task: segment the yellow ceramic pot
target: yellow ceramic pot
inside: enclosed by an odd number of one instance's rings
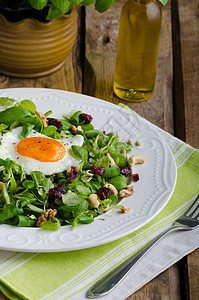
[[[70,13],[59,18],[45,23],[32,19],[27,19],[17,22],[10,22],[0,13],[0,73],[17,77],[32,78],[47,75],[59,69],[63,64],[66,58],[71,51],[75,41],[77,29],[77,7],[73,7]]]

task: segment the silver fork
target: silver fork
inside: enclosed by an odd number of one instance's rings
[[[153,239],[143,247],[136,253],[107,274],[94,284],[87,292],[86,296],[93,299],[101,297],[105,295],[111,291],[115,287],[119,284],[119,283],[130,270],[149,250],[161,239],[169,233],[178,230],[190,230],[194,229],[199,226],[199,194],[196,199],[185,213],[177,219],[176,219],[172,225]]]

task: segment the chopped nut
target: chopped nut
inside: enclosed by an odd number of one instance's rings
[[[84,131],[80,125],[78,126],[77,127],[78,132],[79,131],[84,132]]]
[[[125,186],[121,191],[120,189],[119,196],[123,198],[126,197],[130,196],[134,193],[134,189],[132,185],[127,185],[129,186]]]
[[[141,146],[142,144],[138,139],[135,144],[137,146]]]
[[[122,152],[122,156],[123,154],[126,158],[127,153],[125,148],[123,148],[121,154]]]
[[[112,166],[116,166],[116,164],[112,157],[111,157],[110,153],[107,152],[106,155],[109,159],[111,167]]]
[[[41,120],[44,128],[48,126],[48,121],[45,116],[45,115],[37,111],[35,112],[36,114]]]
[[[78,128],[74,125],[72,125],[71,124],[70,129],[72,132],[73,134],[74,132],[74,134],[78,132]]]
[[[98,208],[100,204],[100,202],[99,202],[97,194],[93,194],[89,195],[88,199],[90,206],[94,208]]]
[[[0,191],[4,190],[3,189],[3,187],[4,183],[2,182],[0,182]]]
[[[131,156],[128,160],[128,162],[131,167],[137,164],[142,164],[146,162],[146,159],[144,157],[136,155]]]
[[[80,127],[82,126],[78,126],[76,127],[75,125],[71,125],[70,127],[70,131],[71,129],[72,133],[76,134],[78,131],[84,132],[82,128]]]
[[[128,140],[127,144],[132,145],[133,145],[133,141],[132,140]]]
[[[131,208],[127,208],[126,206],[122,206],[121,210],[120,208],[121,213],[125,213],[125,214],[130,212],[131,210]]]
[[[111,190],[112,193],[117,197],[118,197],[118,192],[114,185],[113,185],[109,183],[108,183],[103,186]]]
[[[45,223],[47,221],[51,221],[52,219],[53,218],[54,218],[57,213],[57,210],[55,209],[50,209],[52,208],[48,209],[44,212],[41,215],[38,219],[37,222],[37,227],[41,227],[43,223]]]

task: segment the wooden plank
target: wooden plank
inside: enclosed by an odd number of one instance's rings
[[[186,142],[190,143],[193,147],[199,148],[199,91],[198,87],[199,77],[199,23],[198,13],[199,15],[198,0],[179,0],[179,13],[180,27],[181,43],[182,69],[183,73],[184,95],[185,112],[186,124],[186,135],[187,137]]]
[[[86,53],[85,68],[84,93],[93,96],[115,103],[123,102],[150,121],[167,130],[172,133],[173,132],[172,91],[172,58],[171,29],[170,6],[169,4],[162,9],[163,13],[162,30],[161,35],[159,55],[156,84],[154,94],[148,101],[141,103],[132,103],[123,101],[113,95],[113,85],[117,44],[119,25],[119,18],[122,6],[127,1],[121,0],[116,2],[110,10],[102,14],[97,13],[92,6],[86,9]]]
[[[115,63],[116,56],[117,42],[119,23],[119,18],[121,7],[125,1],[117,1],[112,8],[102,14],[95,11],[93,6],[86,7],[86,52],[84,74],[84,86],[83,90],[84,94],[85,94],[97,97],[101,99],[116,103],[119,103],[119,99],[113,98],[113,83]]]
[[[139,290],[125,300],[143,300],[141,299],[148,300],[157,299],[174,300],[178,300],[182,299],[180,295],[180,284],[179,279],[180,277],[178,264],[175,264],[167,270],[155,278],[150,282],[144,286]]]
[[[186,142],[199,149],[199,91],[198,87],[199,77],[199,30],[198,32],[199,25],[198,12],[199,14],[198,1],[196,0],[192,0],[188,1],[184,0],[178,0],[179,11],[180,33],[182,66],[184,95],[185,115],[186,124],[185,122]],[[185,259],[184,279],[185,277],[185,291],[186,299],[192,300],[199,299],[199,250],[196,250]]]
[[[194,300],[199,299],[199,249],[197,249],[187,257],[187,268],[188,282],[188,286],[189,298],[187,299]]]
[[[185,118],[184,99],[184,91],[183,74],[182,67],[181,48],[180,31],[179,14],[178,5],[178,1],[172,1],[171,5],[172,19],[172,26],[173,48],[173,81],[173,85],[174,119],[174,128],[175,136],[184,141],[186,140]]]
[[[84,83],[83,92],[88,95],[94,96],[111,102],[116,104],[120,102],[123,102],[150,121],[163,128],[173,134],[173,112],[172,89],[172,49],[171,26],[171,17],[170,4],[162,8],[163,16],[159,55],[156,84],[154,94],[148,101],[141,103],[132,103],[123,101],[114,96],[113,91],[113,86],[115,63],[116,54],[120,12],[125,0],[120,0],[115,3],[111,9],[101,15],[96,12],[93,7],[86,8],[86,53],[84,73]],[[128,298],[129,300],[146,299],[154,299],[161,296],[165,299],[169,299],[180,300],[180,280],[178,263],[158,276],[153,280],[138,291]]]

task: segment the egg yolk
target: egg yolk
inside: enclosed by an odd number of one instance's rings
[[[19,154],[23,156],[27,157],[43,162],[55,162],[60,160],[65,156],[66,152],[66,150],[62,143],[56,140],[43,137],[29,137],[31,138],[27,138],[23,139],[17,144],[16,149]]]

